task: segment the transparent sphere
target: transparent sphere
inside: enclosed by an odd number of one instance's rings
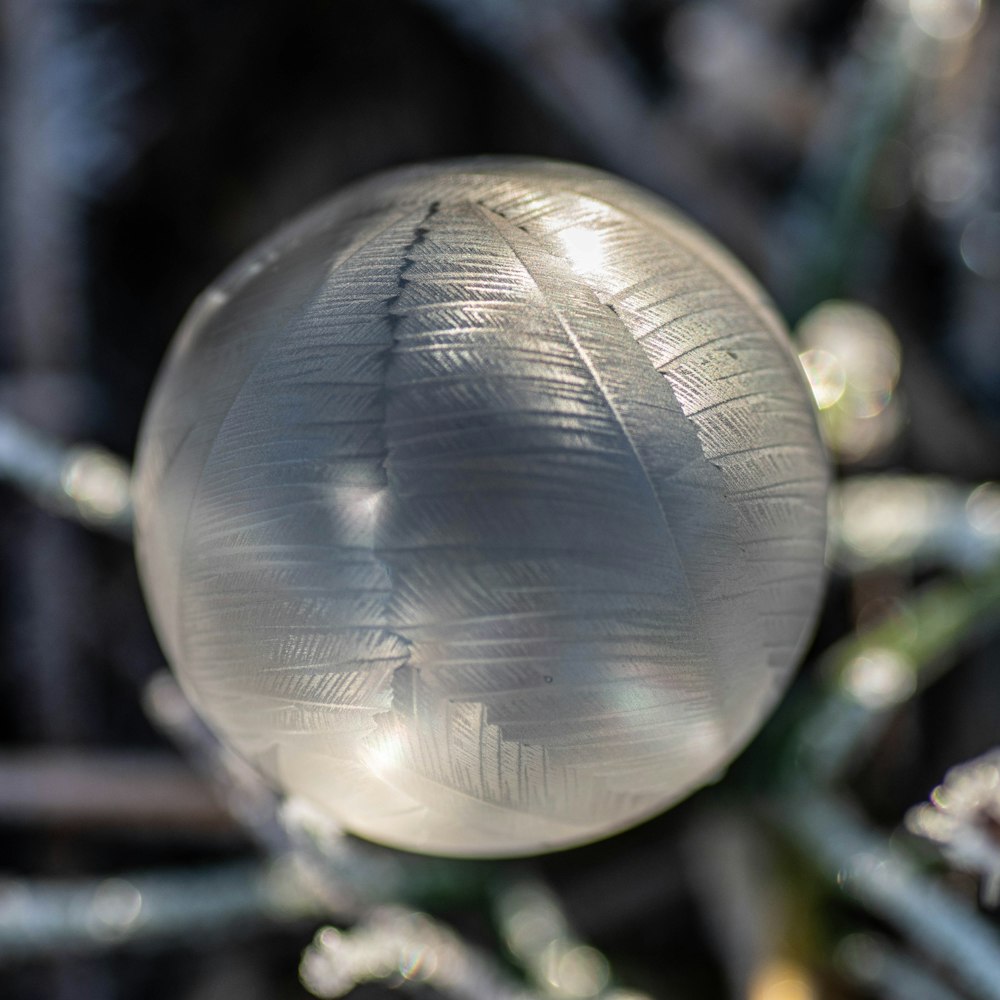
[[[158,381],[140,441],[135,500],[141,575],[161,641],[188,695],[219,735],[284,791],[313,803],[350,831],[396,847],[441,854],[514,856],[578,844],[635,824],[713,778],[753,734],[781,692],[814,619],[822,585],[826,471],[808,390],[779,321],[752,279],[698,229],[659,200],[602,172],[543,160],[473,160],[401,170],[358,184],[305,214],[240,260],[197,300],[184,322]]]

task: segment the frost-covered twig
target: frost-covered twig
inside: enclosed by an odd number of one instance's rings
[[[0,479],[18,488],[44,507],[94,528],[122,537],[131,537],[130,475],[129,468],[123,460],[95,445],[65,446],[7,414],[0,413]]]
[[[888,565],[924,565],[938,563],[969,571],[982,570],[1000,558],[1000,485],[985,482],[974,487],[935,477],[882,474],[851,477],[834,489],[831,506],[832,555],[837,565],[850,573]]]
[[[904,607],[875,627],[853,633],[830,648],[823,656],[818,668],[827,688],[796,731],[795,759],[825,781],[840,775],[865,743],[875,737],[896,707],[935,679],[948,664],[950,655],[977,633],[1000,628],[1000,566],[996,565],[987,572],[959,580],[951,580],[927,586]]]
[[[948,770],[943,783],[933,790],[929,803],[914,807],[907,815],[907,827],[914,833],[940,844],[944,855],[954,867],[983,876],[982,895],[984,904],[995,907],[1000,903],[1000,838],[997,833],[1000,828],[1000,750],[995,750]]]
[[[372,981],[382,981],[397,985],[426,984],[453,1000],[532,1000],[532,994],[523,990],[505,976],[494,962],[467,944],[452,931],[423,913],[388,906],[378,908],[348,932],[329,927],[323,928],[303,955],[299,973],[303,983],[316,997],[333,998],[346,996],[357,985]]]
[[[971,907],[923,874],[903,850],[867,828],[846,806],[827,795],[805,791],[783,797],[778,810],[779,821],[797,842],[803,853],[831,883],[836,884],[872,913],[894,925],[920,951],[950,971],[953,979],[980,1000],[1000,1000],[1000,937]]]
[[[65,951],[92,952],[139,942],[168,942],[216,933],[227,934],[245,932],[266,923],[316,918],[320,912],[314,897],[289,864],[252,864],[240,863],[199,870],[118,875],[100,880],[58,881],[11,880],[0,884],[0,962]]]

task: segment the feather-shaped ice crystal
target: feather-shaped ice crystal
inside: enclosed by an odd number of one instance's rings
[[[779,696],[813,620],[821,588],[826,475],[807,388],[778,321],[751,279],[723,252],[658,200],[598,171],[539,161],[470,161],[399,171],[356,186],[308,213],[236,264],[196,302],[178,335],[144,424],[136,488],[140,566],[157,630],[188,694],[221,735],[281,787],[318,805],[349,830],[391,845],[435,853],[476,855],[532,853],[595,839],[659,811],[717,773],[749,738]]]

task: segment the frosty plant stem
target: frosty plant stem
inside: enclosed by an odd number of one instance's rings
[[[790,758],[806,764],[813,775],[829,782],[841,775],[861,746],[876,738],[894,709],[939,677],[949,667],[951,654],[975,634],[1000,627],[1000,563],[980,574],[929,585],[893,615],[872,628],[852,633],[831,647],[822,657],[818,668],[824,691],[797,730],[798,752]]]
[[[980,918],[972,908],[921,873],[912,858],[870,830],[844,805],[827,794],[807,791],[785,799],[780,814],[783,823],[818,869],[868,910],[898,927],[919,951],[937,960],[974,996],[983,1000],[1000,1000],[1000,941],[992,927]]]
[[[130,472],[123,460],[95,445],[68,446],[0,411],[0,480],[17,488],[43,507],[82,523],[88,527],[126,538],[131,535]]]
[[[819,671],[823,688],[815,705],[797,727],[784,755],[804,766],[777,796],[775,813],[780,824],[820,872],[874,914],[893,923],[912,944],[941,963],[972,995],[987,1000],[1000,997],[1000,939],[966,902],[926,876],[904,849],[866,827],[848,806],[821,788],[840,778],[863,745],[872,743],[894,709],[939,676],[952,653],[975,633],[1000,625],[1000,565],[980,575],[929,585],[891,619],[836,643],[822,658]]]

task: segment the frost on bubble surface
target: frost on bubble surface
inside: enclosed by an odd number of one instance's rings
[[[715,774],[751,736],[780,694],[813,618],[821,589],[826,473],[805,383],[773,314],[754,284],[729,257],[658,200],[599,172],[546,162],[471,161],[400,171],[356,186],[304,216],[234,266],[192,307],[161,376],[144,426],[137,482],[140,566],[160,638],[190,697],[223,737],[285,789],[321,807],[349,830],[395,846],[444,854],[518,854],[571,845],[623,828],[665,807]]]

